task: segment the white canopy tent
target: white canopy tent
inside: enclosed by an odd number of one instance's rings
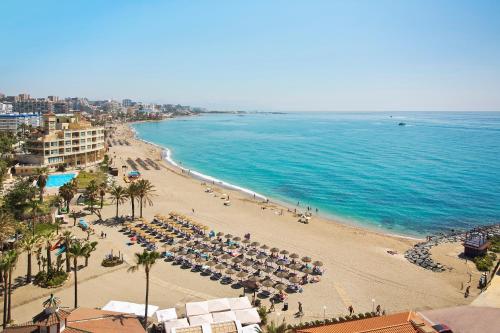
[[[237,319],[235,313],[232,311],[224,311],[222,312],[218,312],[212,313],[212,315],[214,323],[219,323],[223,322],[236,321]]]
[[[159,323],[179,318],[177,316],[176,309],[174,308],[170,308],[168,309],[157,310],[155,314]]]
[[[195,326],[205,324],[209,324],[213,323],[213,318],[211,314],[201,314],[203,315],[190,316],[189,318],[189,322],[191,326]]]
[[[163,324],[165,331],[165,333],[171,333],[171,330],[177,328],[182,328],[189,327],[189,323],[187,319],[188,318],[183,318],[179,319],[176,319],[164,322]]]
[[[210,312],[208,306],[208,302],[206,301],[202,301],[200,302],[196,302],[186,303],[186,316],[190,317],[198,315],[207,314]]]
[[[138,304],[129,302],[117,301],[112,300],[105,305],[102,309],[103,310],[117,312],[132,314],[139,316],[144,316],[145,310],[145,304]],[[152,316],[157,311],[159,307],[154,305],[148,305],[148,316]]]
[[[251,309],[237,310],[236,309],[235,313],[237,320],[241,322],[242,325],[258,324],[261,322],[260,317],[257,311],[257,309],[253,308],[249,308]]]
[[[231,308],[229,301],[227,298],[219,298],[221,299],[217,299],[209,300],[207,301],[208,305],[209,312],[217,312],[230,310]]]
[[[238,297],[236,298],[231,298],[227,299],[229,300],[231,310],[238,310],[249,309],[253,307],[247,297]]]
[[[258,333],[260,330],[260,326],[256,324],[253,324],[249,325],[242,327],[242,333]]]

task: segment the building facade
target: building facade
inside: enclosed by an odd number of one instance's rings
[[[105,142],[105,132],[104,127],[91,126],[91,123],[81,118],[80,113],[68,114],[59,114],[49,113],[42,116],[42,126],[43,132],[30,138],[27,143],[27,147],[28,153],[18,157],[19,164],[14,168],[17,175],[29,175],[37,168],[42,167],[46,167],[50,169],[56,169],[61,166],[68,168],[79,168],[99,164],[104,158],[106,149]]]
[[[34,113],[24,114],[7,113],[5,114],[0,114],[0,132],[12,132],[14,133],[18,131],[20,127],[24,125],[29,126],[36,127],[40,126],[40,116]]]

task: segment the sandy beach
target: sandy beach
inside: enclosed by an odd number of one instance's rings
[[[287,312],[280,311],[278,305],[274,314],[290,322],[299,321],[292,316],[297,310],[297,302],[302,301],[305,314],[303,321],[346,314],[348,305],[352,305],[356,312],[372,311],[373,304],[379,304],[388,313],[403,310],[424,310],[470,303],[479,292],[475,289],[479,275],[472,263],[459,259],[460,244],[444,244],[434,248],[431,253],[443,264],[454,268],[450,271],[435,273],[409,263],[403,256],[404,252],[414,244],[415,240],[394,236],[339,223],[316,216],[307,224],[298,223],[296,217],[285,208],[273,203],[265,204],[244,193],[211,185],[215,192],[206,194],[201,181],[191,177],[163,161],[161,149],[136,139],[131,129],[125,125],[119,125],[115,134],[116,139],[128,140],[132,145],[114,145],[109,152],[119,170],[117,182],[123,183],[121,165],[127,165],[126,159],[149,158],[160,165],[160,169],[138,167],[142,177],[151,181],[157,187],[153,206],[144,208],[144,217],[151,220],[155,214],[166,214],[170,211],[178,211],[215,230],[240,236],[250,233],[253,240],[323,261],[326,272],[319,283],[305,285],[303,293],[289,295],[288,301],[290,308]],[[127,273],[127,268],[133,261],[134,252],[143,251],[139,245],[127,246],[127,237],[119,232],[117,225],[95,224],[96,234],[90,237],[99,241],[98,249],[90,259],[90,265],[79,273],[79,300],[82,307],[101,307],[110,300],[122,300],[140,303],[144,302],[144,289],[145,281],[143,272]],[[150,302],[163,308],[175,306],[181,308],[186,301],[239,295],[243,292],[165,262],[161,261],[152,270]],[[54,292],[62,299],[64,307],[73,305],[73,287],[71,279],[63,287],[52,290],[29,285],[17,288],[13,295],[13,316],[17,323],[29,320],[40,308],[44,296]],[[105,268],[100,265],[102,258],[111,251],[124,253],[126,264],[114,268]],[[24,276],[26,255],[22,254],[15,273],[19,277]],[[472,277],[471,297],[465,299],[461,288],[469,283],[469,272]],[[114,217],[114,205],[106,205],[102,212],[105,218]],[[221,198],[214,193],[226,193],[230,195],[231,205],[225,207]],[[122,215],[131,214],[128,202],[119,209]],[[83,238],[83,232],[70,224],[68,228]],[[98,239],[101,231],[107,233],[107,239]],[[87,216],[91,223],[97,217]],[[398,252],[392,256],[387,250]],[[269,301],[265,300],[263,304],[269,306]],[[283,209],[283,215],[278,214]]]

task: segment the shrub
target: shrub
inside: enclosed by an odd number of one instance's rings
[[[108,257],[104,259],[103,260],[101,264],[104,267],[113,267],[119,265],[123,263],[123,261],[120,257],[114,256],[112,257]]]
[[[492,252],[496,253],[500,253],[500,235],[496,236],[495,236],[490,239],[491,245],[489,249]]]
[[[68,279],[68,275],[65,271],[59,270],[52,270],[49,274],[44,271],[39,272],[34,278],[34,282],[41,287],[46,288],[52,288],[61,286]]]
[[[339,322],[337,318],[332,318],[331,321],[333,324],[338,323]]]
[[[268,312],[266,307],[264,306],[260,306],[257,310],[258,313],[260,317],[262,325],[266,325],[267,324],[267,320]]]
[[[340,322],[341,323],[346,321],[346,319],[345,318],[341,316],[341,317],[338,318],[338,322]]]
[[[358,313],[358,318],[361,319],[365,318],[365,314],[361,313],[359,315]]]
[[[372,316],[370,312],[367,312],[364,314],[366,318],[371,318]]]
[[[476,257],[473,259],[476,266],[479,271],[488,271],[492,269],[494,264],[494,262],[496,259],[496,254],[494,253],[490,253],[484,256],[480,256]]]

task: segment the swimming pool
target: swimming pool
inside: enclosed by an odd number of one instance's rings
[[[76,173],[65,173],[63,174],[52,174],[48,176],[46,187],[57,188],[69,182],[74,178],[76,177]]]

